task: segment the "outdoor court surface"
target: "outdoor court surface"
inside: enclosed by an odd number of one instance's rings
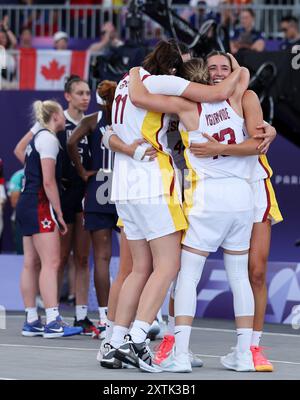
[[[191,339],[191,350],[202,358],[205,365],[201,368],[194,368],[192,373],[184,374],[161,373],[157,374],[143,373],[136,369],[111,370],[102,368],[96,360],[96,355],[101,342],[88,337],[78,336],[68,338],[50,339],[22,337],[20,332],[24,321],[24,314],[13,314],[7,315],[7,325],[5,330],[0,330],[0,379],[33,380],[61,380],[84,380],[88,379],[97,380],[152,380],[156,381],[167,380],[285,380],[300,380],[300,330],[294,330],[291,326],[275,325],[266,325],[261,345],[267,347],[266,352],[269,358],[274,363],[275,373],[242,373],[226,370],[220,363],[219,358],[229,352],[236,340],[233,321],[199,319],[195,321]],[[73,318],[64,318],[67,322],[72,323]],[[159,341],[151,342],[151,347],[157,345]],[[90,316],[96,318],[96,314]]]

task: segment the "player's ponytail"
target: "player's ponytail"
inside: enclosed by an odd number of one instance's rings
[[[210,79],[208,69],[206,64],[203,59],[198,58],[194,58],[190,60],[185,62],[182,67],[180,71],[179,75],[185,79],[190,81],[193,82],[205,84],[209,84]]]
[[[115,92],[117,85],[117,83],[113,81],[105,80],[101,82],[100,82],[97,87],[97,94],[103,99],[105,108],[106,108],[106,114],[108,124],[111,125],[111,119],[112,105],[114,98]]]
[[[167,40],[169,41],[162,40],[158,43],[152,52],[145,57],[143,64],[143,68],[147,70],[151,74],[156,75],[160,75],[167,74],[165,75],[176,74],[181,67],[183,63],[181,53],[178,44],[174,39]]]
[[[34,119],[40,123],[43,127],[47,127],[47,125],[49,122],[53,113],[58,112],[59,112],[61,108],[60,104],[55,101],[51,100],[47,100],[43,101],[38,100],[33,103],[33,109]]]

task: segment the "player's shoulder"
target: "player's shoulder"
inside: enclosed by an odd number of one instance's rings
[[[256,99],[258,97],[256,93],[253,90],[247,89],[244,94],[243,97],[243,99]]]

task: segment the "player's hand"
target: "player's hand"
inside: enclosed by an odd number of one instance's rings
[[[132,74],[138,74],[141,67],[140,66],[136,66],[136,67],[131,68],[129,73]]]
[[[67,225],[66,224],[63,218],[62,214],[58,214],[57,217],[58,222],[59,226],[60,233],[63,235],[66,235],[68,231]]]
[[[198,143],[192,142],[189,147],[190,150],[193,155],[200,158],[211,157],[217,156],[220,152],[220,147],[221,145],[216,139],[205,133],[203,133],[203,137],[204,137],[209,140],[205,143]]]
[[[86,182],[87,182],[90,177],[96,175],[97,173],[97,171],[93,170],[88,170],[82,169],[82,170],[79,174],[79,175],[85,183]]]
[[[132,154],[131,156],[133,157],[137,148],[142,145],[145,145],[143,146],[145,150],[143,155],[141,159],[141,161],[153,161],[157,156],[157,150],[149,144],[148,148],[147,146],[146,148],[145,143],[149,143],[143,139],[137,139],[130,145],[132,148],[131,150]]]
[[[226,54],[230,57],[232,64],[232,69],[233,71],[240,67],[239,63],[238,62],[234,56],[230,53],[228,53]]]
[[[258,128],[256,129],[260,129],[264,131],[260,134],[255,135],[254,138],[259,139],[263,139],[263,140],[257,148],[260,152],[262,154],[266,154],[272,141],[276,138],[277,133],[275,128],[269,124],[265,123],[256,127]]]

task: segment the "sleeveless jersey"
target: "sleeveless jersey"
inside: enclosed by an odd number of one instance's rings
[[[199,117],[199,129],[187,132],[181,124],[180,128],[182,135],[184,144],[186,148],[185,154],[187,165],[193,169],[198,174],[208,177],[217,178],[236,177],[249,180],[257,161],[257,156],[245,156],[241,157],[231,156],[220,156],[201,158],[197,158],[189,151],[188,146],[193,142],[204,143],[208,140],[203,137],[202,133],[206,133],[213,137],[221,143],[227,144],[242,143],[246,138],[246,134],[243,129],[244,123],[244,119],[238,115],[230,105],[229,100],[215,103],[198,103]]]
[[[97,125],[94,131],[88,137],[88,143],[91,156],[91,162],[90,169],[98,171],[96,175],[90,177],[88,181],[84,206],[84,211],[87,212],[116,213],[115,205],[108,202],[110,199],[111,185],[114,156],[111,150],[106,149],[102,142],[102,137],[108,125],[106,118],[105,111],[98,112]]]
[[[76,128],[77,124],[68,114],[67,110],[65,110],[64,113],[66,120],[65,130],[58,133],[57,137],[60,143],[61,148],[62,168],[62,185],[67,189],[70,187],[75,187],[78,185],[84,185],[84,181],[80,178],[72,161],[71,161],[67,151],[67,142],[68,138],[72,135],[73,130]],[[90,161],[90,156],[88,142],[87,137],[84,137],[78,144],[78,149],[80,156],[82,164],[85,169],[89,169]]]

